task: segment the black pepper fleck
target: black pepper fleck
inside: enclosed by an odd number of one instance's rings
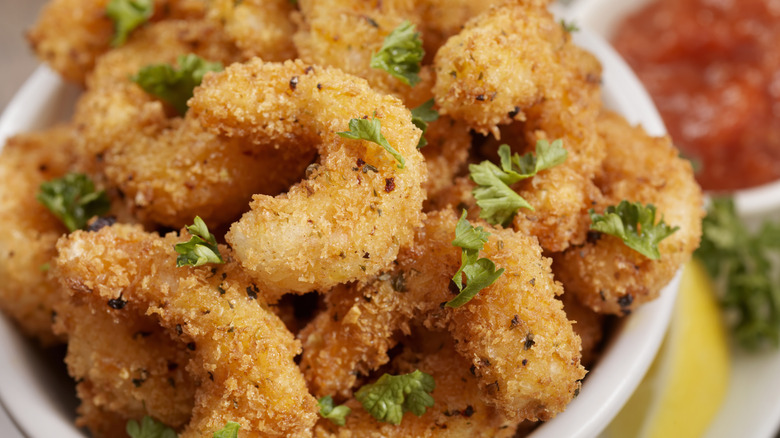
[[[295,76],[290,79],[289,86],[291,90],[295,91],[298,83],[299,77],[297,76]]]

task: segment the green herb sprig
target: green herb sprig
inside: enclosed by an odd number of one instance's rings
[[[105,191],[96,191],[93,183],[87,175],[80,173],[69,173],[61,178],[52,180],[41,184],[36,199],[49,209],[56,217],[60,219],[71,232],[80,229],[84,229],[91,218],[105,214],[110,210],[110,201]]]
[[[339,426],[344,426],[346,423],[346,417],[351,413],[351,409],[344,405],[335,406],[331,396],[326,396],[318,399],[319,412],[320,416],[329,420],[333,423]]]
[[[415,30],[415,26],[406,19],[386,37],[380,50],[371,56],[370,67],[384,70],[408,85],[415,86],[421,80],[418,74],[421,69],[420,65],[425,54],[420,37],[420,33]]]
[[[210,263],[220,264],[224,262],[219,252],[219,249],[214,235],[209,232],[208,228],[202,219],[198,215],[194,219],[194,224],[186,227],[188,231],[192,236],[189,241],[176,244],[174,248],[178,254],[176,267],[191,266],[195,267]]]
[[[456,237],[451,244],[462,249],[461,258],[461,266],[452,278],[453,283],[457,286],[459,292],[457,296],[445,304],[449,307],[457,308],[468,302],[480,291],[489,286],[505,272],[504,268],[496,270],[494,262],[486,258],[479,258],[479,253],[487,242],[490,234],[481,227],[473,227],[466,219],[466,211],[464,210],[456,226]],[[462,284],[464,274],[466,278],[466,285]]]
[[[780,222],[764,222],[755,232],[751,232],[738,216],[732,198],[713,198],[702,224],[702,237],[700,246],[694,254],[704,265],[720,293],[720,300],[726,311],[735,318],[729,318],[732,333],[741,346],[748,350],[758,350],[768,345],[780,347],[780,278],[773,274],[780,266]]]
[[[220,71],[224,68],[220,62],[208,62],[193,54],[188,54],[177,57],[177,69],[169,64],[155,64],[144,67],[135,75],[131,77],[132,81],[139,85],[146,92],[172,105],[180,115],[185,115],[188,109],[187,102],[193,95],[194,88],[200,84],[206,73]]]
[[[419,128],[422,132],[420,139],[417,146],[418,149],[422,148],[428,144],[427,140],[424,135],[427,130],[428,123],[438,120],[440,114],[433,107],[434,103],[434,99],[430,99],[416,108],[411,110],[412,118],[412,123]]]
[[[501,168],[487,160],[479,164],[469,164],[470,177],[477,185],[473,191],[477,204],[481,209],[479,217],[494,225],[499,224],[507,226],[521,208],[534,209],[530,204],[508,186],[524,179],[531,178],[539,172],[561,164],[566,160],[568,153],[563,147],[562,140],[558,139],[550,143],[544,139],[537,141],[535,154],[529,152],[522,156],[516,153],[512,155],[508,145],[501,145],[498,150]]]
[[[395,425],[399,425],[405,412],[411,412],[418,416],[423,415],[427,408],[434,406],[434,399],[430,394],[435,388],[435,382],[432,376],[416,369],[413,373],[398,375],[383,374],[375,383],[363,385],[355,394],[355,398],[362,404],[363,408],[377,420],[390,423]]]
[[[126,433],[132,438],[177,438],[178,436],[173,429],[149,416],[144,416],[140,423],[134,420],[129,420],[126,425]]]
[[[154,0],[110,0],[106,8],[105,13],[113,22],[115,31],[111,43],[111,47],[117,47],[123,45],[132,31],[147,22],[154,12]]]
[[[638,202],[633,203],[623,200],[616,206],[609,206],[603,215],[597,214],[594,210],[590,210],[590,215],[592,222],[590,229],[621,238],[626,246],[653,260],[658,260],[661,256],[657,245],[664,239],[677,231],[679,227],[669,227],[662,219],[659,223],[655,224],[656,206],[649,204],[645,206]]]
[[[381,134],[381,121],[375,117],[371,119],[366,119],[354,118],[349,121],[349,131],[339,132],[337,134],[342,137],[350,139],[366,140],[372,142],[381,146],[395,158],[399,163],[398,168],[405,168],[405,159],[400,153],[391,146],[385,137]]]

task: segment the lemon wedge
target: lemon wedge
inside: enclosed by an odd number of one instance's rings
[[[622,410],[608,427],[604,434],[610,437],[631,437],[644,438],[667,437],[701,437],[717,413],[725,397],[728,387],[730,368],[727,338],[711,282],[704,268],[695,260],[685,266],[678,296],[670,327],[658,355],[644,379]]]

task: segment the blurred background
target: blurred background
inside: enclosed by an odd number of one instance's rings
[[[0,108],[5,108],[16,91],[39,63],[28,46],[24,34],[26,30],[35,20],[38,11],[45,2],[44,0],[0,0],[0,53],[3,59],[2,74],[2,81],[0,81]]]

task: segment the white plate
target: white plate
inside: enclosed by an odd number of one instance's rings
[[[775,350],[758,353],[747,353],[737,346],[732,344],[732,364],[729,391],[725,402],[705,437],[710,438],[727,438],[740,436],[754,438],[767,438],[776,436],[780,425],[780,350]],[[566,13],[567,19],[575,21],[579,25],[595,31],[607,38],[611,37],[622,18],[653,0],[577,0]],[[750,189],[738,191],[734,196],[739,215],[753,223],[764,219],[780,220],[780,181]]]
[[[619,410],[640,382],[656,353],[668,325],[679,281],[679,275],[662,293],[659,299],[644,306],[624,320],[595,369],[588,376],[579,395],[568,407],[566,411],[533,432],[533,438],[561,437],[584,438],[596,436]],[[37,438],[59,437],[66,438],[84,438],[84,434],[73,426],[73,407],[64,400],[72,397],[72,382],[53,379],[49,371],[54,365],[45,363],[32,343],[23,339],[7,320],[0,318],[0,348],[6,353],[0,356],[0,398],[14,420],[26,435]],[[12,134],[41,128],[67,118],[78,91],[65,85],[47,67],[40,67],[17,94],[0,119],[0,145]],[[575,34],[576,42],[596,54],[604,65],[604,100],[609,107],[621,113],[632,123],[640,123],[653,135],[663,135],[665,129],[651,101],[631,71],[607,44],[596,35],[584,30]]]

